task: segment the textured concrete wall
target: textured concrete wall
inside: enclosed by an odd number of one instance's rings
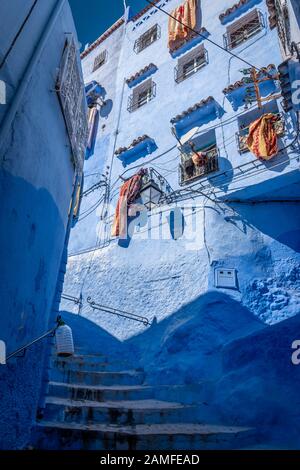
[[[167,16],[153,8],[135,22],[127,22],[125,35],[116,32],[82,61],[88,80],[94,77],[101,83],[109,76],[114,84],[115,107],[121,102],[121,116],[116,143],[114,136],[117,125],[114,114],[112,127],[107,125],[105,139],[98,130],[97,150],[90,160],[106,162],[111,166],[111,217],[116,203],[121,182],[118,175],[130,176],[140,167],[154,166],[168,181],[174,190],[178,189],[179,152],[176,146],[177,142],[171,132],[170,119],[211,94],[220,106],[222,118],[211,119],[201,125],[200,133],[213,127],[220,154],[219,161],[220,171],[229,170],[227,176],[216,181],[205,177],[201,181],[208,185],[210,195],[219,198],[241,199],[241,203],[213,202],[194,195],[186,201],[190,207],[185,210],[185,233],[183,238],[175,240],[170,237],[169,223],[170,207],[164,206],[162,215],[149,215],[146,221],[140,221],[132,238],[125,243],[112,240],[109,246],[97,251],[91,250],[84,254],[77,253],[104,242],[110,232],[109,224],[102,223],[96,210],[79,222],[71,240],[71,253],[64,290],[68,294],[88,296],[100,303],[162,320],[211,289],[215,289],[214,270],[219,266],[238,269],[238,289],[222,291],[249,308],[253,315],[268,323],[273,323],[293,315],[299,311],[299,298],[291,283],[300,262],[298,241],[300,224],[297,204],[273,201],[299,198],[297,150],[290,147],[281,155],[257,168],[251,165],[242,176],[235,167],[256,159],[251,153],[239,154],[235,135],[238,129],[238,120],[245,112],[241,103],[235,108],[222,92],[225,87],[241,78],[240,70],[246,64],[205,40],[209,64],[179,85],[174,80],[174,70],[178,57],[171,57],[167,47]],[[264,29],[233,51],[241,57],[259,67],[273,63],[277,65],[282,61],[276,29],[270,31],[265,1],[250,1],[245,8],[238,9],[227,25],[255,7],[259,9],[264,19]],[[123,87],[124,81],[151,62],[158,67],[152,77],[157,86],[155,98],[132,114],[127,111],[127,101],[133,90],[127,86]],[[85,300],[82,314],[122,340],[141,333],[146,327],[91,309]],[[222,45],[226,26],[219,21],[219,14],[232,6],[233,1],[212,2],[202,1],[202,25],[206,27],[212,40]],[[111,158],[114,148],[127,146],[136,138],[146,133],[154,139],[158,149],[151,154],[129,161],[125,168],[118,157]],[[112,74],[116,64],[108,62],[94,75],[90,74],[92,57],[105,48],[110,49],[113,44],[120,52],[117,75]],[[161,38],[137,55],[133,50],[135,40],[157,22],[161,27]],[[289,145],[295,136],[294,115],[285,115],[287,131],[281,145]],[[86,211],[101,196],[99,192],[84,201]],[[160,4],[170,12],[181,1],[171,0]],[[63,310],[76,311],[76,306],[63,301]],[[243,203],[248,197],[261,202],[256,205]],[[110,134],[110,141],[106,151],[104,147]]]
[[[70,202],[73,188],[74,172],[69,141],[57,96],[54,90],[56,77],[66,38],[65,33],[75,30],[69,7],[67,2],[54,26],[40,58],[33,71],[32,77],[18,108],[6,141],[1,143],[0,193],[1,201],[0,219],[1,299],[0,338],[6,342],[8,354],[36,338],[47,330],[64,242]],[[27,350],[25,358],[13,358],[7,366],[0,366],[0,449],[20,448],[28,443],[38,404],[42,373],[45,342]],[[1,110],[4,116],[22,79],[30,57],[37,45],[38,38],[49,20],[49,16],[57,2],[52,0],[38,3],[0,73],[0,78],[10,82],[13,92],[8,103]],[[10,42],[33,2],[1,2],[0,15],[5,26],[0,33],[1,55]]]

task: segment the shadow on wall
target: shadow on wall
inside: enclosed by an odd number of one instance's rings
[[[113,101],[111,99],[107,99],[109,100],[106,100],[104,105],[102,106],[100,110],[100,114],[101,118],[103,118],[107,119],[109,116],[113,108]]]
[[[48,322],[57,280],[57,276],[65,235],[65,227],[55,202],[49,193],[44,189],[37,189],[23,179],[15,177],[6,172],[0,171],[0,195],[1,199],[0,222],[0,249],[1,271],[0,295],[1,299],[0,339],[6,341],[8,354],[23,346],[48,330]],[[20,448],[28,442],[31,427],[37,409],[42,378],[42,365],[45,343],[41,342],[27,351],[25,357],[11,360],[7,366],[0,366],[0,449],[13,449]]]
[[[222,368],[222,376],[216,385],[215,403],[223,421],[232,424],[260,426],[261,433],[266,428],[267,436],[271,439],[286,439],[291,447],[300,447],[300,423],[299,394],[300,366],[292,364],[292,343],[300,338],[300,314],[246,337],[238,339],[223,348],[222,357],[223,361]]]
[[[126,346],[120,341],[93,322],[84,317],[70,313],[62,310],[60,313],[63,319],[72,329],[73,336],[76,353],[83,354],[107,354],[110,358],[115,355],[120,358],[120,354],[123,358],[127,350]]]
[[[185,305],[172,315],[161,322],[153,325],[145,332],[125,342],[129,348],[134,347],[136,357],[140,357],[140,365],[144,367],[147,374],[147,383],[163,383],[186,384],[197,383],[205,378],[218,377],[220,373],[221,361],[220,353],[223,345],[235,339],[266,327],[253,314],[239,303],[230,297],[217,291],[213,291],[205,294]]]
[[[124,343],[119,342],[101,329],[85,319],[63,312],[63,316],[73,329],[76,340],[86,351],[103,352],[127,359],[136,367],[144,367],[146,374],[146,383],[155,385],[172,384],[196,385],[200,383],[209,390],[209,405],[212,413],[211,418],[218,416],[221,424],[254,426],[267,442],[275,442],[280,438],[284,443],[285,435],[291,448],[299,446],[300,413],[299,409],[298,386],[300,375],[300,367],[292,364],[292,343],[298,338],[300,329],[300,315],[272,326],[266,326],[238,302],[226,295],[217,291],[211,291],[186,304],[171,316],[159,323],[154,322],[149,329]],[[187,403],[199,402],[198,396],[192,395],[191,388],[187,388],[182,400]],[[284,429],[290,430],[287,434],[283,433]]]
[[[235,213],[239,215],[241,221],[247,226],[255,229],[282,244],[300,254],[300,218],[299,203],[285,203],[274,203],[265,201],[265,203],[249,204],[231,204],[231,207],[234,208]],[[230,222],[230,215],[226,218]]]

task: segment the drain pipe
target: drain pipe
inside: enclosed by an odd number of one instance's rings
[[[111,194],[110,189],[112,172],[112,168],[114,160],[114,151],[115,153],[118,138],[122,109],[123,104],[125,87],[126,83],[126,78],[124,77],[123,79],[121,95],[119,103],[119,107],[117,116],[116,127],[114,133],[115,137],[114,138],[111,161],[110,160],[109,169],[108,183],[107,198],[105,202],[104,201],[105,207],[105,213],[107,219],[108,213],[108,208],[110,204],[110,200]],[[122,59],[123,48],[126,36],[126,32],[127,24],[129,20],[130,10],[130,6],[127,6],[124,0],[124,30],[122,40],[121,53],[120,51],[119,64]],[[105,228],[104,238],[104,242],[109,241],[109,236],[107,233],[107,229]]]
[[[33,53],[22,78],[7,112],[4,117],[0,129],[0,155],[2,161],[2,156],[1,154],[3,146],[9,133],[19,107],[34,72],[36,66],[42,54],[44,48],[60,13],[66,2],[66,0],[57,0],[55,5],[44,27],[36,48],[35,48]]]

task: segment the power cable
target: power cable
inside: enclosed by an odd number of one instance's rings
[[[198,31],[179,20],[162,8],[154,3],[150,0],[146,0],[146,2],[165,14],[189,30],[195,33],[200,37],[209,42],[220,49],[226,52],[233,57],[243,62],[247,65],[256,70],[260,72],[261,70],[260,68],[252,64],[238,55],[227,49],[206,36]]]
[[[38,0],[34,0],[34,1],[28,12],[19,29],[12,41],[12,42],[4,56],[0,64],[0,69],[2,68],[12,50],[22,32],[32,13],[36,5]]]

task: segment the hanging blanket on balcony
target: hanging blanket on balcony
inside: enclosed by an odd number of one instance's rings
[[[278,118],[276,115],[270,113],[262,116],[251,124],[249,128],[249,135],[247,139],[247,145],[249,149],[253,154],[259,158],[266,160],[270,159],[278,153],[277,136],[275,127],[275,123]]]
[[[197,0],[187,0],[187,1],[175,9],[171,14],[173,18],[169,17],[169,29],[168,46],[171,52],[179,47],[192,34],[191,30],[189,28],[195,29],[197,22],[196,10],[197,8]]]
[[[138,198],[140,191],[142,183],[142,178],[146,172],[142,168],[139,172],[123,183],[121,187],[113,224],[112,229],[112,236],[126,238],[127,236],[127,223],[128,209],[133,202]]]

